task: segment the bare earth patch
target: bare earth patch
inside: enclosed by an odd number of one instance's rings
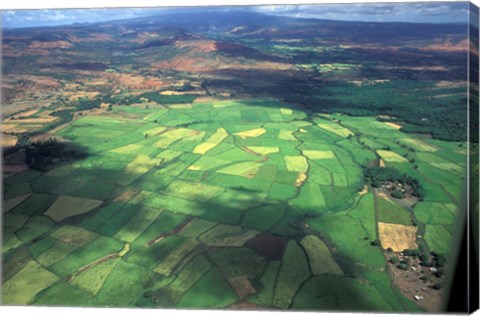
[[[1,134],[0,139],[0,145],[2,148],[6,148],[15,146],[17,143],[17,137],[13,135],[3,134]]]
[[[296,181],[295,182],[295,186],[300,186],[304,183],[307,178],[307,177],[306,173],[302,172],[300,172],[297,177]]]
[[[399,130],[401,127],[402,129],[402,126],[398,124],[391,122],[385,122],[385,124]]]
[[[389,262],[389,269],[395,285],[406,297],[417,305],[429,312],[441,312],[442,308],[443,297],[444,291],[433,289],[432,286],[436,283],[443,280],[433,276],[430,281],[424,281],[419,278],[423,275],[427,275],[431,274],[428,267],[423,267],[418,264],[418,259],[413,259],[412,267],[414,267],[415,271],[410,268],[410,270],[403,270],[398,268],[393,264]],[[415,300],[415,296],[420,296],[424,299],[419,300]]]
[[[241,276],[237,277],[234,277],[227,280],[236,293],[241,299],[249,295],[257,293],[255,289],[250,282],[247,276]]]
[[[391,248],[395,252],[400,252],[407,249],[417,249],[416,239],[417,227],[413,226],[408,226],[397,224],[392,224],[388,223],[378,222],[378,227],[380,240],[383,248],[386,249]]]
[[[362,196],[368,193],[369,191],[367,184],[366,186],[365,184],[362,190],[362,191],[359,192],[359,195]]]
[[[281,260],[288,240],[282,237],[269,234],[260,234],[247,241],[246,246],[269,260],[270,261]]]
[[[385,161],[383,159],[379,159],[379,167],[384,168],[386,167]]]
[[[67,49],[72,47],[73,45],[70,43],[66,41],[33,41],[29,46],[29,48],[34,49],[39,49],[37,48],[45,49],[58,48]]]
[[[76,101],[82,98],[86,98],[91,99],[101,93],[99,92],[88,92],[84,91],[86,92],[78,92],[70,95],[69,98],[70,101]]]

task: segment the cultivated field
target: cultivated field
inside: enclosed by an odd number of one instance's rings
[[[4,188],[4,287],[6,304],[144,306],[163,306],[221,308],[244,303],[271,308],[339,309],[417,310],[411,301],[399,298],[400,292],[393,287],[387,272],[379,272],[386,262],[382,252],[389,248],[395,252],[417,248],[416,234],[422,233],[427,246],[436,252],[447,253],[452,236],[456,209],[455,190],[460,181],[455,175],[464,167],[462,154],[449,152],[449,143],[415,138],[387,124],[379,123],[372,117],[325,116],[308,119],[302,111],[273,99],[246,100],[199,102],[180,107],[174,105],[161,109],[142,110],[139,119],[125,118],[119,110],[87,113],[58,130],[54,136],[87,147],[90,155],[74,162],[56,166],[46,172],[27,170],[6,178]],[[364,186],[362,167],[381,157],[389,168],[394,166],[409,174],[415,174],[425,188],[425,198],[410,211],[379,191],[375,193]],[[328,289],[342,297],[355,292],[369,293],[368,302],[353,304],[350,299],[332,300],[329,295],[317,302],[312,298]],[[397,140],[404,144],[420,145],[417,152],[398,145]],[[361,140],[375,134],[375,143],[365,144]],[[382,247],[369,245],[378,238]],[[408,160],[416,157],[417,170]],[[434,148],[437,159],[427,156]],[[413,226],[414,218],[423,229]]]

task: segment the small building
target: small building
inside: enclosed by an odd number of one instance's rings
[[[416,295],[414,296],[415,300],[419,301],[422,300],[423,300],[423,296]]]

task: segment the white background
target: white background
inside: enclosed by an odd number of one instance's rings
[[[280,4],[304,4],[327,3],[364,3],[369,2],[373,3],[404,2],[465,2],[467,1],[447,0],[423,0],[419,1],[411,0],[350,0],[196,0],[174,0],[170,1],[162,0],[45,0],[41,1],[37,0],[2,0],[0,3],[0,10],[5,9],[37,9],[60,8],[78,8],[113,7],[148,7],[171,6],[184,6],[207,5],[243,5]],[[480,0],[471,0],[478,6],[480,6]]]
[[[54,0],[34,1],[36,0],[3,0],[0,4],[0,10],[7,9],[37,9],[60,8],[81,8],[104,7],[121,7],[176,6],[213,5],[245,5],[250,4],[254,5],[267,4],[296,4],[331,3],[388,2],[399,2],[401,1],[361,0],[306,0],[302,1],[296,0],[195,0],[177,0],[171,1],[157,0]],[[182,316],[191,315],[193,311],[181,310],[137,309],[124,309],[102,308],[95,309],[89,308],[63,308],[57,307],[53,308],[37,307],[16,307],[4,306],[0,308],[0,315],[4,316],[16,315],[57,316],[55,315],[70,316],[95,316],[100,315],[104,316],[108,315],[123,316],[129,315],[150,316]],[[261,312],[257,311],[253,312],[237,311],[194,311],[195,316],[307,316],[314,313],[296,312]],[[315,315],[323,316],[332,315],[359,315],[350,313],[317,313]],[[381,314],[364,313],[361,315],[370,316],[379,315]],[[480,6],[480,0],[471,1],[478,6]],[[404,0],[401,2],[417,2],[413,0]],[[439,0],[435,0],[430,2],[439,2]],[[353,296],[351,300],[356,300]]]

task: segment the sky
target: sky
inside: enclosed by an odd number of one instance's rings
[[[388,21],[409,22],[440,23],[448,23],[467,22],[468,2],[418,2],[416,3],[370,3],[336,4],[296,5],[259,6],[243,7],[234,7],[238,10],[251,10],[268,14],[302,18],[311,18],[352,21],[365,21],[384,22]],[[77,23],[90,23],[147,16],[158,15],[173,9],[159,8],[131,8],[119,9],[99,9],[29,10],[4,10],[0,12],[3,28],[15,28],[45,26],[62,25]],[[203,9],[199,6],[198,10]]]

